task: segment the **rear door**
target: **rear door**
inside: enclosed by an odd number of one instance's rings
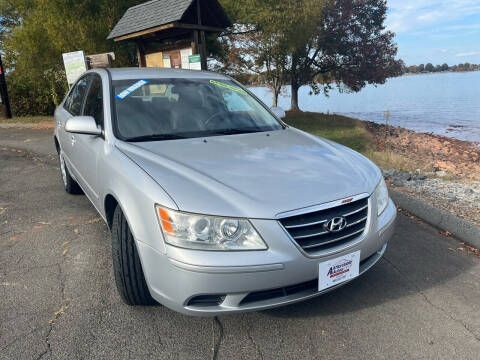
[[[79,173],[79,180],[83,189],[94,204],[98,205],[99,193],[98,195],[97,173],[98,159],[104,151],[104,137],[95,135],[75,134],[76,140],[74,146],[74,153],[71,155]],[[98,126],[104,129],[104,112],[102,80],[98,74],[89,74],[88,88],[85,97],[85,99],[81,114],[85,116],[90,116],[94,118]]]

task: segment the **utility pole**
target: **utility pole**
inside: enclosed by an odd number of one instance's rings
[[[10,119],[12,118],[12,115],[10,105],[5,77],[5,73],[2,60],[1,57],[1,53],[0,56],[0,91],[2,102],[4,106],[4,114],[5,118]]]

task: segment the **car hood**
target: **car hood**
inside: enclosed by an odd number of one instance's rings
[[[338,144],[311,135],[290,127],[284,130],[246,134],[163,141],[130,143],[118,141],[116,147],[142,168],[172,197],[180,210],[198,213],[239,217],[262,218],[273,218],[281,212],[303,208],[364,193],[372,193],[380,178],[380,171],[372,162],[354,151]]]

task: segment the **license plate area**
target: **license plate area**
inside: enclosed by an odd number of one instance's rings
[[[359,275],[360,257],[360,250],[352,253],[347,254],[319,263],[318,291],[324,290],[330,287],[335,286],[344,282],[351,280]]]

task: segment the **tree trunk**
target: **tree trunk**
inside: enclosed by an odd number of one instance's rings
[[[272,107],[277,107],[278,105],[278,99],[281,88],[282,87],[274,86],[272,90],[273,94],[273,100]]]
[[[298,94],[299,86],[297,80],[294,76],[292,76],[291,87],[291,104],[290,111],[298,111],[300,110],[298,104]]]
[[[298,93],[299,85],[297,75],[297,60],[298,60],[297,56],[294,52],[292,55],[292,61],[290,73],[291,91],[291,104],[290,111],[298,111],[300,110],[298,104]]]

